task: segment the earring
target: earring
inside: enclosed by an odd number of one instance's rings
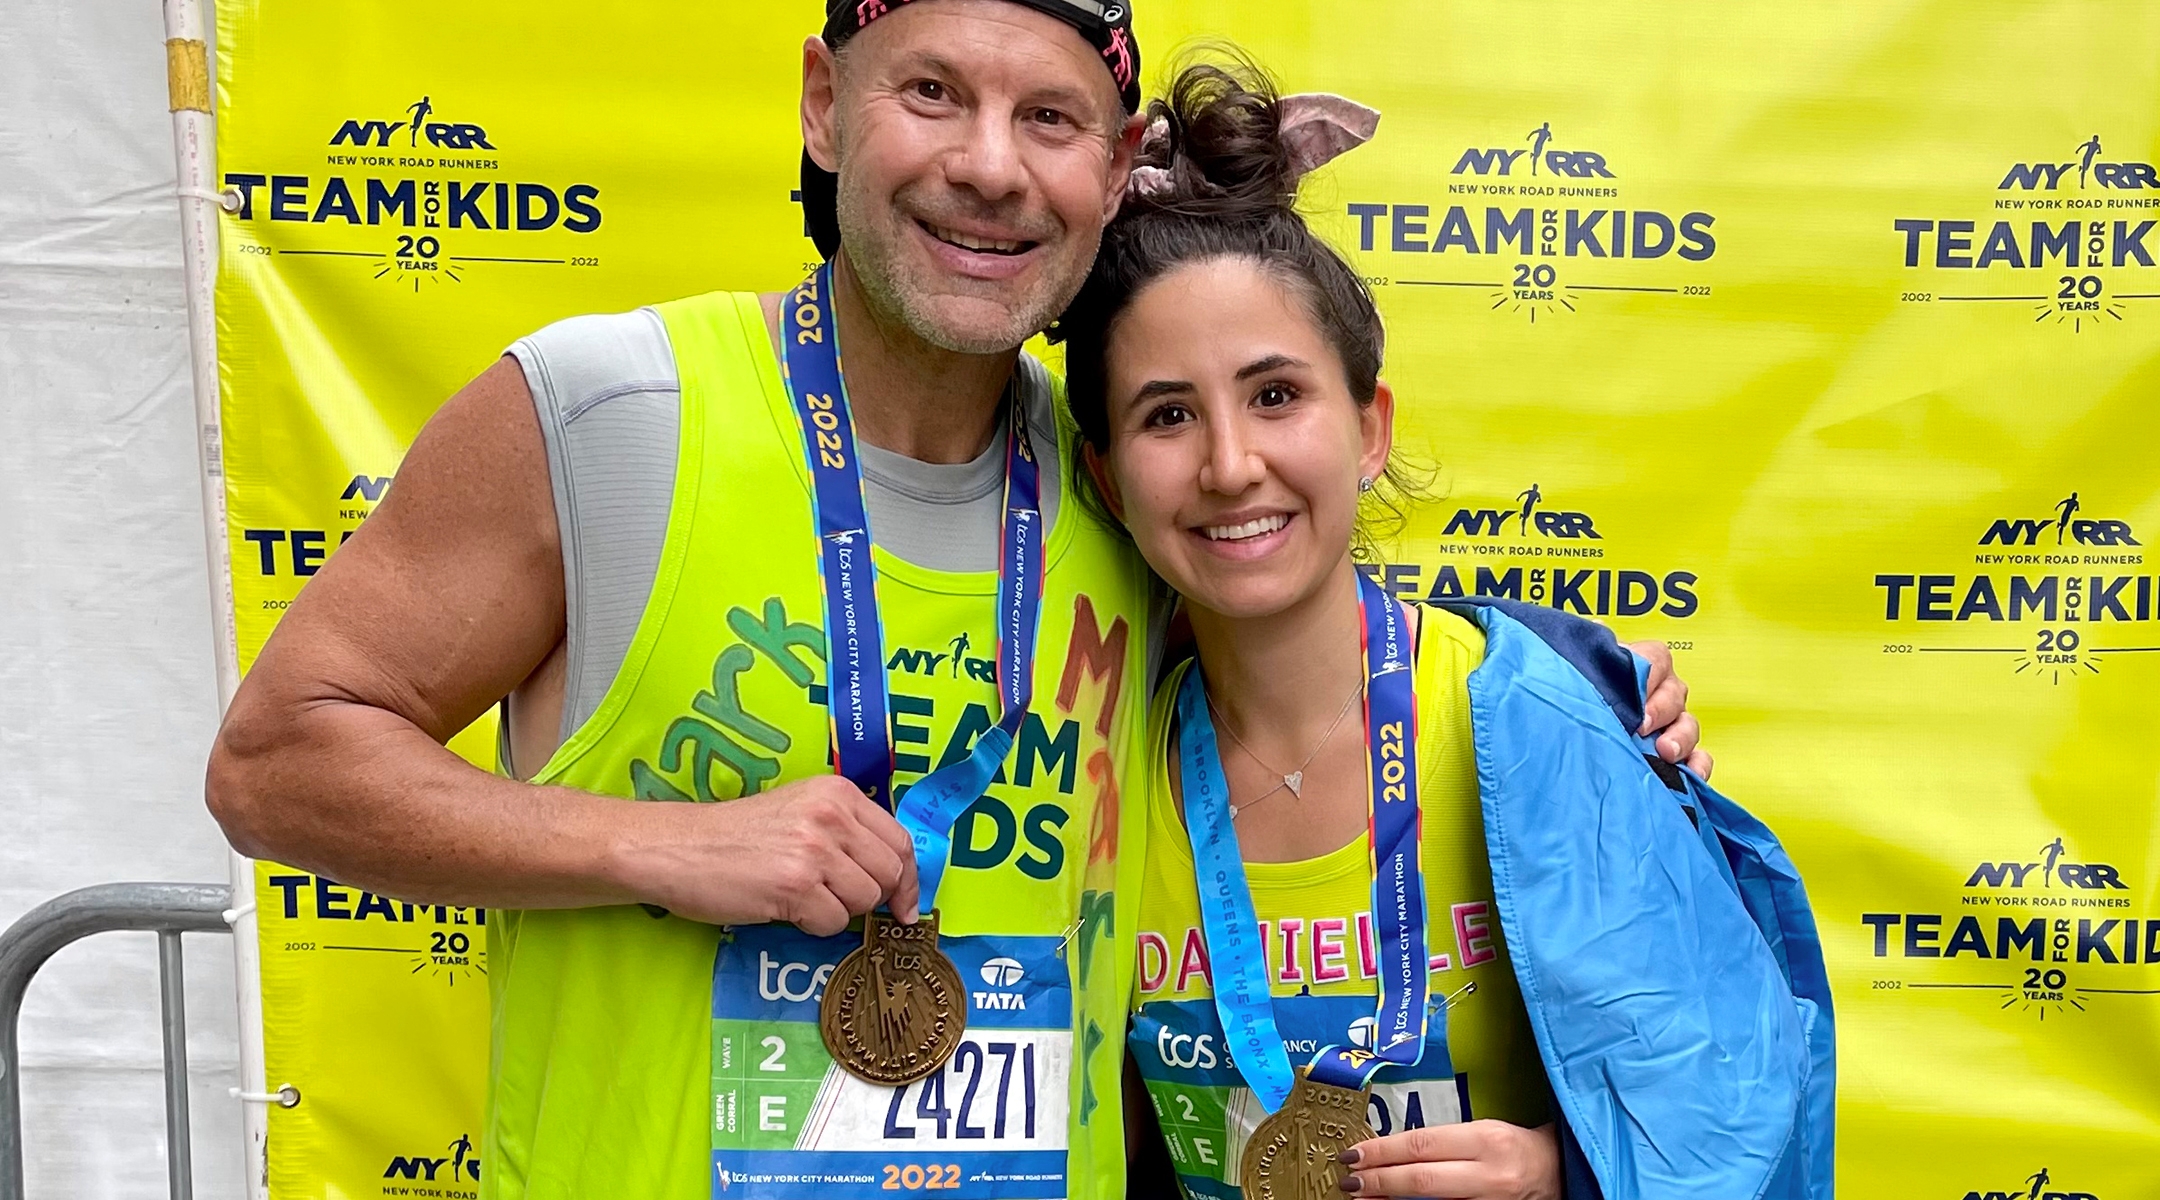
[[[1372,477],[1366,476],[1358,479],[1358,491],[1361,493],[1368,493],[1372,491],[1375,485],[1375,481]]]

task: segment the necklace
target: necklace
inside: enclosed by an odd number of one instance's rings
[[[1365,683],[1362,679],[1345,701],[1328,728],[1298,768],[1289,772],[1281,772],[1261,758],[1246,744],[1210,696],[1206,697],[1209,709],[1222,729],[1229,733],[1232,740],[1245,754],[1271,774],[1279,777],[1281,781],[1267,791],[1242,805],[1230,805],[1233,820],[1245,810],[1280,791],[1287,790],[1296,798],[1302,799],[1302,785],[1305,769],[1328,743],[1356,701],[1365,692]]]

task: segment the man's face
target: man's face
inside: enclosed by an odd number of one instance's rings
[[[1115,86],[1097,52],[1069,24],[1006,0],[920,0],[877,20],[848,43],[836,69],[815,42],[806,57],[805,140],[815,161],[838,174],[837,215],[845,254],[872,305],[932,345],[969,354],[1010,350],[1053,320],[1082,285],[1124,184],[1132,153]]]

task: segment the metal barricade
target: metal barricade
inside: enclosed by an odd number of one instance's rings
[[[190,1200],[192,1192],[181,934],[188,932],[229,933],[226,917],[232,890],[224,884],[114,883],[85,888],[59,896],[31,910],[0,935],[0,1200],[24,1200],[18,1021],[25,993],[36,972],[59,949],[84,937],[107,931],[155,931],[158,936],[160,971],[169,1188],[173,1200]]]

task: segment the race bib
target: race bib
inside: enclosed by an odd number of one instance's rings
[[[1149,1002],[1133,1018],[1127,1040],[1156,1112],[1170,1158],[1189,1195],[1217,1200],[1240,1200],[1241,1150],[1266,1113],[1229,1059],[1213,999]],[[1469,1079],[1454,1073],[1447,1048],[1445,1011],[1432,1013],[1423,1056],[1415,1066],[1383,1068],[1373,1080],[1366,1119],[1380,1137],[1408,1129],[1469,1120]],[[1371,996],[1275,996],[1273,1015],[1292,1063],[1302,1064],[1321,1048],[1330,1044],[1369,1047],[1376,1022]]]
[[[1071,982],[1057,937],[941,936],[939,943],[969,988],[966,1032],[952,1057],[937,1074],[900,1088],[883,1087],[853,1077],[833,1062],[819,1034],[819,1000],[838,960],[862,944],[859,931],[818,939],[789,926],[764,925],[734,929],[717,954],[712,995],[713,1197],[756,1199],[881,1200],[920,1193],[937,1198],[1059,1198],[1067,1195],[1068,1109],[1073,1037]]]

